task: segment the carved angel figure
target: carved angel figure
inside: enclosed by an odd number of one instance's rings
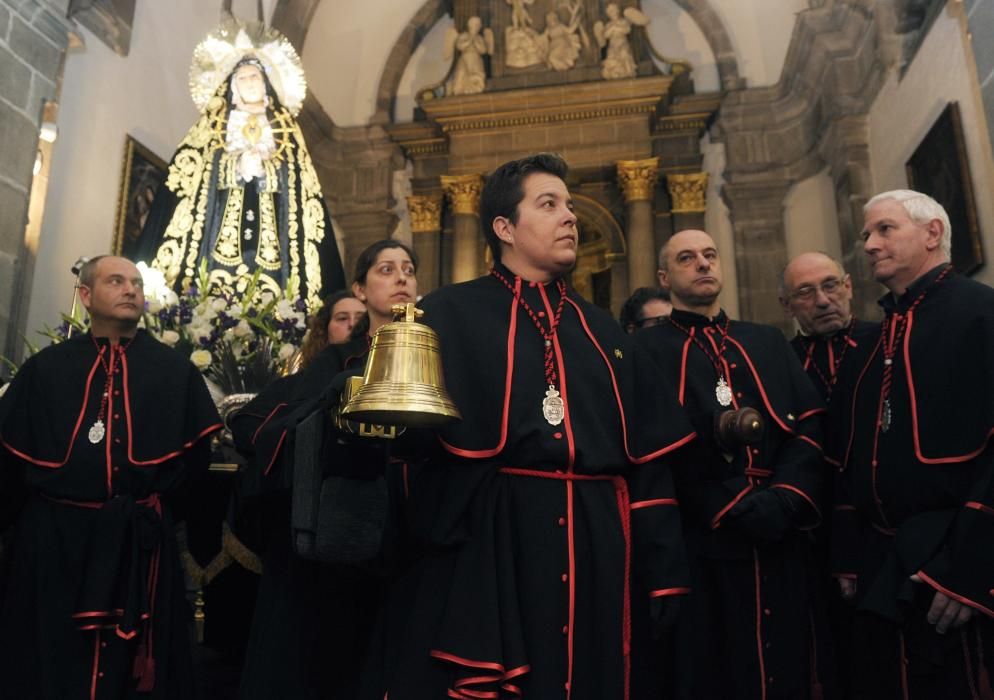
[[[515,29],[522,29],[531,27],[533,23],[528,10],[526,6],[532,5],[535,0],[505,0],[512,8],[512,27]]]
[[[486,72],[483,55],[492,55],[494,51],[494,34],[489,28],[483,29],[481,19],[477,16],[468,18],[466,31],[460,33],[453,27],[447,32],[445,40],[445,59],[451,62],[457,50],[459,54],[451,77],[446,86],[446,95],[459,95],[478,94],[485,90]]]
[[[611,2],[606,6],[607,22],[597,21],[594,25],[594,32],[600,47],[606,49],[602,63],[602,76],[606,79],[618,79],[635,77],[637,65],[634,59],[629,38],[633,26],[648,26],[650,19],[636,7],[625,8],[623,15],[617,3]]]
[[[580,22],[580,4],[576,3],[572,8],[569,25],[563,24],[556,12],[552,11],[546,14],[546,27],[540,37],[544,51],[546,65],[553,70],[564,71],[571,69],[580,55],[581,40],[577,33]]]

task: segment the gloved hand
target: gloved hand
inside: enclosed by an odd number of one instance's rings
[[[776,488],[768,488],[764,490],[752,492],[746,496],[728,512],[729,522],[741,531],[755,544],[762,545],[780,542],[793,527],[794,517],[799,505],[794,501],[800,498],[786,489]]]
[[[680,610],[680,596],[672,596],[652,597],[649,602],[650,626],[653,639],[658,640],[662,639],[667,629],[673,626],[677,621]]]

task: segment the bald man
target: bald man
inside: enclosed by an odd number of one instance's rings
[[[836,384],[842,365],[859,345],[874,342],[879,332],[879,324],[855,319],[851,311],[852,289],[851,279],[838,261],[821,252],[807,252],[794,257],[782,271],[779,299],[787,315],[796,321],[799,331],[791,343],[810,379],[827,403]]]
[[[829,673],[821,659],[812,659],[813,636],[806,532],[821,520],[819,504],[824,470],[820,447],[822,402],[782,333],[774,327],[730,320],[717,301],[722,288],[722,261],[713,239],[704,231],[688,230],[675,234],[660,251],[659,283],[670,292],[673,310],[667,322],[644,330],[634,336],[680,389],[679,397],[701,439],[701,457],[676,469],[677,488],[691,565],[691,594],[683,611],[674,648],[679,698],[801,698],[823,689]],[[747,406],[759,412],[766,427],[760,439],[749,442],[716,437],[716,416]]]
[[[90,331],[39,351],[23,363],[0,404],[0,483],[19,485],[24,498],[0,508],[0,526],[14,519],[10,572],[0,611],[0,697],[42,700],[146,698],[180,700],[196,696],[188,632],[190,617],[171,514],[192,479],[206,471],[210,461],[210,434],[222,427],[202,376],[183,354],[159,342],[137,326],[144,310],[142,278],[134,263],[123,258],[99,255],[85,264],[80,272],[79,296],[90,316]]]

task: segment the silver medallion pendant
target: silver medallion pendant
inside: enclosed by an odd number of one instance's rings
[[[88,436],[89,441],[93,444],[98,444],[105,437],[105,427],[103,421],[98,419],[89,429]]]
[[[553,426],[557,426],[563,421],[564,415],[564,403],[559,393],[554,387],[550,385],[542,404],[542,411],[545,418],[548,423]]]
[[[721,406],[726,407],[732,403],[732,392],[724,377],[720,376],[715,387],[715,395],[716,399]]]

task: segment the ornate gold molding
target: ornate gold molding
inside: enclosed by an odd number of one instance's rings
[[[708,172],[698,172],[700,173],[670,174],[666,176],[668,189],[672,205],[671,211],[675,213],[697,213],[706,211],[706,194],[708,178]]]
[[[482,176],[478,174],[452,176],[442,175],[440,178],[443,189],[455,214],[467,214],[479,217],[479,205],[483,184]]]
[[[423,233],[436,232],[441,229],[441,195],[412,195],[406,197],[411,221],[411,229],[413,233]]]
[[[618,182],[623,190],[626,202],[652,200],[653,190],[658,179],[659,156],[635,161],[624,160],[616,162]]]
[[[634,101],[630,104],[600,105],[581,105],[576,108],[564,111],[561,108],[543,113],[538,110],[507,116],[494,116],[482,115],[451,117],[439,117],[437,121],[445,133],[468,131],[491,130],[599,119],[609,119],[642,114],[651,115],[657,110],[658,96],[650,100]]]

